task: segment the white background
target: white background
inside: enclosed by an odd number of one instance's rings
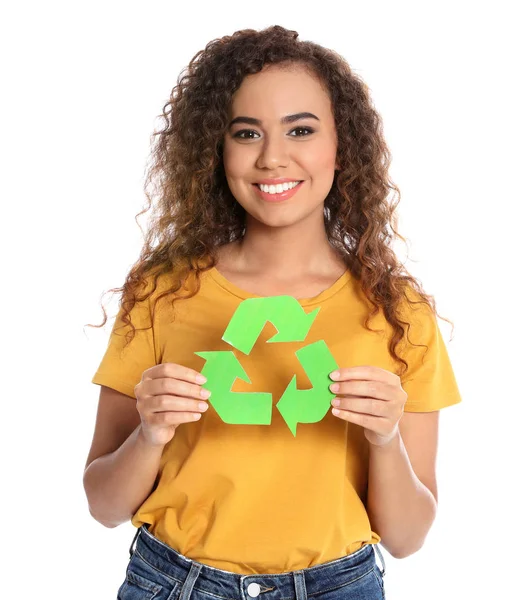
[[[322,2],[307,6],[301,2],[219,2],[208,6],[170,2],[47,2],[13,2],[3,13],[0,40],[2,55],[1,135],[3,376],[2,381],[2,567],[4,596],[110,600],[123,580],[134,529],[130,523],[108,530],[91,518],[81,482],[93,431],[99,388],[90,381],[103,355],[113,319],[102,330],[83,326],[102,322],[101,293],[123,283],[125,273],[137,258],[143,237],[133,217],[144,207],[143,178],[150,136],[179,72],[208,41],[246,27],[257,29],[276,23],[298,31],[301,37],[337,50],[366,81],[384,121],[385,135],[393,155],[391,174],[401,191],[399,232],[409,240],[407,267],[436,298],[439,313],[456,323],[452,341],[450,324],[440,321],[464,403],[442,410],[438,461],[439,507],[437,519],[421,552],[399,561],[385,552],[388,600],[507,597],[519,592],[520,480],[521,432],[520,207],[521,118],[519,22],[515,18],[515,2]],[[112,318],[118,301],[103,297]],[[396,247],[404,260],[404,244]]]

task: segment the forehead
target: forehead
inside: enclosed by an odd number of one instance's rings
[[[231,117],[233,118],[239,115],[270,119],[271,118],[278,119],[285,114],[308,111],[323,117],[331,113],[331,108],[329,96],[317,79],[301,66],[284,67],[270,66],[262,71],[244,78],[239,89],[235,93],[232,98],[231,109]]]

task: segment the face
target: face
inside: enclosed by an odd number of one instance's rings
[[[230,126],[224,138],[224,165],[227,182],[233,195],[246,211],[249,217],[270,226],[290,225],[314,214],[323,219],[324,200],[331,188],[336,167],[337,137],[330,99],[318,81],[300,66],[294,66],[291,70],[270,66],[259,73],[246,77],[233,97],[229,117]],[[277,179],[281,178],[302,182],[286,200],[283,196],[263,194],[254,185],[265,179]],[[284,119],[300,113],[308,113],[287,122]]]

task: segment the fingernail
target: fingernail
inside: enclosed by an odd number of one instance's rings
[[[203,399],[207,399],[210,397],[211,393],[210,391],[206,389],[202,389],[200,392],[200,397],[205,398]]]
[[[196,377],[197,384],[198,383],[205,383],[207,380],[207,378],[201,374],[198,374]]]
[[[336,380],[340,377],[340,373],[339,371],[335,371],[331,373],[330,376],[331,379]]]

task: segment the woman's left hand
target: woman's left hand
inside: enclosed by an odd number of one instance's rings
[[[329,386],[331,391],[337,394],[336,398],[332,399],[333,414],[340,418],[363,427],[365,436],[370,443],[377,446],[383,446],[392,441],[399,432],[398,425],[404,411],[404,406],[407,399],[407,393],[402,389],[400,377],[389,371],[373,366],[359,366],[337,369],[341,375]],[[338,390],[334,389],[335,384],[339,386]],[[335,401],[339,401],[339,406],[335,405]],[[334,409],[339,409],[338,415]]]

